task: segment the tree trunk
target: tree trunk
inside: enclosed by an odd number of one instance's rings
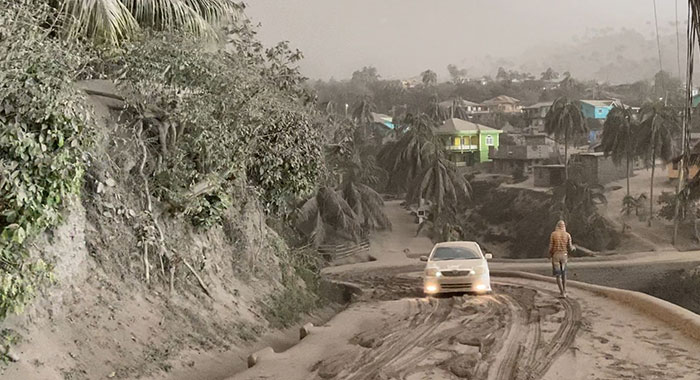
[[[568,176],[568,127],[565,131],[564,142],[565,147],[564,148],[564,156],[565,176],[565,182],[568,182],[569,177]]]
[[[630,163],[629,146],[627,150],[626,161],[626,179],[627,193],[626,193],[629,198],[630,194]]]
[[[652,148],[652,160],[651,164],[652,166],[651,170],[650,193],[649,201],[650,203],[650,208],[648,220],[648,225],[650,228],[652,224],[653,214],[653,208],[654,192],[653,194],[654,186],[654,177],[656,162],[655,164],[656,153],[655,155],[656,147],[654,142]]]

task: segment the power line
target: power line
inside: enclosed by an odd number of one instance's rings
[[[659,62],[659,66],[660,72],[663,71],[662,61],[662,57],[660,44],[660,40],[658,26],[658,18],[657,13],[656,0],[653,0],[653,5],[655,25],[656,37]],[[661,86],[663,91],[665,91],[665,85],[663,82],[663,76],[660,76],[661,80]]]
[[[680,36],[678,26],[679,23],[678,18],[678,0],[675,0],[675,25],[677,48],[677,56],[678,76],[680,80],[682,78],[681,65],[680,41]]]

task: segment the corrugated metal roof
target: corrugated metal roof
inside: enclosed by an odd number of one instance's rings
[[[541,102],[528,106],[522,108],[524,109],[536,109],[544,107],[551,107],[553,103],[554,102]]]
[[[582,103],[586,103],[595,107],[612,107],[615,102],[616,101],[610,100],[581,100]]]
[[[494,98],[485,101],[482,103],[487,105],[508,104],[515,104],[520,103],[520,100],[519,100],[515,98],[504,95],[501,95]]]
[[[460,99],[455,99],[453,100],[449,100],[438,103],[439,106],[443,108],[449,108],[453,106],[453,104],[454,104],[459,107],[467,107],[469,106],[476,107],[480,106],[480,104],[466,100]]]
[[[502,132],[500,130],[483,125],[460,119],[452,118],[445,121],[442,125],[438,127],[436,133],[439,134],[451,134],[459,132],[470,132],[487,131],[491,131]]]

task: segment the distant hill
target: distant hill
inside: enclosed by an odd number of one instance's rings
[[[567,43],[536,46],[519,56],[507,57],[485,57],[475,62],[466,59],[463,63],[472,75],[495,75],[497,68],[502,66],[507,69],[528,72],[538,76],[549,67],[559,72],[569,71],[574,77],[585,80],[590,79],[613,84],[634,82],[638,80],[649,79],[659,70],[657,46],[655,36],[643,34],[635,30],[626,29],[616,30],[606,29],[593,32],[584,37],[575,38]],[[663,69],[678,77],[677,42],[675,33],[660,36]],[[685,72],[686,39],[684,33],[686,27],[682,26],[680,33],[681,73]]]

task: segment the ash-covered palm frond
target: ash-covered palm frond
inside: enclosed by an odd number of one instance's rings
[[[636,128],[632,112],[629,108],[624,106],[614,105],[610,111],[604,124],[604,128],[601,138],[601,146],[606,156],[610,156],[617,165],[624,160],[629,159],[634,153],[636,133],[632,130]]]
[[[563,141],[565,150],[564,160],[565,170],[565,178],[568,179],[568,148],[569,144],[576,136],[581,135],[587,132],[587,125],[581,109],[580,101],[571,101],[564,97],[560,97],[554,101],[553,105],[547,113],[545,119],[545,130],[547,134],[552,135],[559,141]]]
[[[471,187],[466,178],[458,174],[456,168],[453,163],[446,159],[437,155],[432,159],[432,163],[416,179],[407,196],[407,201],[411,202],[416,202],[421,198],[433,201],[437,209],[438,215],[443,209],[450,208],[455,208],[460,202],[464,202],[470,199],[471,195]]]
[[[68,37],[83,37],[101,43],[115,45],[133,36],[140,28],[145,27],[157,30],[179,30],[199,37],[216,38],[215,26],[238,15],[243,6],[232,0],[52,0],[51,4],[58,10],[62,17],[62,28]]]
[[[680,132],[680,127],[677,114],[671,109],[660,104],[648,104],[642,107],[641,114],[641,121],[638,133],[638,154],[646,159],[647,163],[651,164],[652,159],[660,159],[667,162],[673,159],[675,155],[679,154],[679,148],[675,136],[678,136]]]
[[[643,106],[641,111],[642,119],[640,126],[638,145],[639,153],[651,168],[649,213],[648,225],[651,226],[651,222],[654,216],[653,210],[654,198],[654,175],[657,159],[661,159],[665,162],[670,162],[678,152],[675,136],[679,134],[680,130],[677,113],[671,109],[661,104],[656,103]]]
[[[576,101],[569,101],[566,97],[562,97],[555,100],[552,105],[545,118],[545,130],[547,134],[552,135],[559,140],[566,140],[580,134],[587,132],[587,127],[584,116],[581,110],[580,102]]]
[[[356,239],[361,233],[360,223],[357,216],[347,202],[340,193],[330,188],[322,187],[317,191],[317,207],[319,208],[322,219],[329,225],[333,226],[336,230],[345,232]]]
[[[407,114],[405,118],[400,121],[401,125],[406,125],[407,130],[403,135],[396,143],[386,146],[380,153],[379,158],[385,168],[389,174],[389,186],[396,189],[405,189],[412,183],[416,176],[424,171],[431,155],[436,148],[435,137],[433,131],[434,123],[426,114],[415,115],[411,114]]]
[[[346,181],[342,186],[340,192],[349,205],[355,213],[363,227],[366,231],[377,230],[391,229],[391,222],[383,211],[384,203],[381,195],[369,186],[361,183],[357,183],[350,181]]]
[[[299,229],[307,236],[316,247],[322,244],[328,235],[328,230],[333,230],[340,235],[352,239],[357,240],[362,233],[361,224],[357,215],[340,193],[330,188],[324,187],[320,187],[313,197],[309,199],[298,209],[296,222]]]

